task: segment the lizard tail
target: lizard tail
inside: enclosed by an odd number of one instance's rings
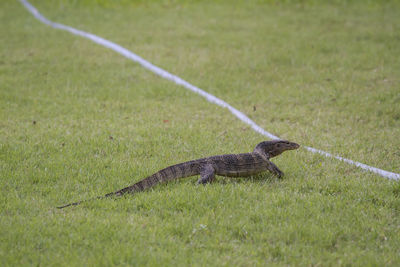
[[[80,205],[79,204],[85,201],[80,201],[78,202],[71,203],[61,206],[57,206],[58,209],[62,209],[70,206]]]
[[[169,181],[176,179],[188,177],[193,176],[199,174],[199,165],[198,161],[190,161],[170,166],[161,170],[154,174],[132,185],[112,193],[105,195],[105,197],[116,196],[121,196],[127,193],[135,193],[140,192],[152,187],[157,184]]]
[[[100,196],[98,197],[97,197],[89,199],[76,202],[70,203],[65,205],[59,206],[57,206],[58,209],[62,209],[70,206],[75,206],[80,204],[84,202],[87,202],[92,200],[101,199],[107,196]]]
[[[72,206],[75,206],[88,201],[105,198],[116,196],[121,196],[127,193],[135,193],[140,192],[152,187],[157,184],[180,178],[183,178],[199,174],[199,165],[197,161],[190,161],[170,166],[166,168],[161,170],[154,174],[132,185],[124,188],[120,190],[106,194],[106,195],[93,198],[76,202],[71,203],[61,206],[59,206],[56,208],[61,209]]]

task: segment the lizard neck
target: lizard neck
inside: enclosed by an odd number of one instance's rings
[[[270,157],[271,158],[269,154],[264,151],[260,150],[256,148],[253,152],[254,153],[262,157],[264,160],[269,161]]]

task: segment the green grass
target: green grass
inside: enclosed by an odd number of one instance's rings
[[[259,266],[266,265],[346,265],[365,266],[400,265],[400,184],[344,163],[312,154],[302,149],[285,153],[273,161],[286,173],[282,181],[268,174],[248,179],[229,179],[221,177],[213,185],[195,186],[196,177],[158,186],[149,191],[115,200],[102,200],[89,202],[73,208],[57,210],[55,206],[104,194],[127,186],[168,165],[210,155],[247,152],[264,139],[225,110],[207,102],[203,98],[160,78],[113,52],[89,41],[49,27],[37,21],[16,1],[0,2],[0,141],[0,266],[50,265],[54,266],[165,265]],[[190,1],[37,1],[32,1],[47,18],[99,35],[118,43],[154,63],[223,99],[245,113],[263,128],[281,137],[337,154],[400,174],[400,6],[395,1],[336,1],[329,3],[314,1],[233,1],[202,2]]]

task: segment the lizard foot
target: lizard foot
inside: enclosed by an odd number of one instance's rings
[[[197,184],[204,184],[211,183],[215,178],[215,173],[214,168],[210,165],[206,165],[205,167],[204,165],[200,171],[200,178],[197,182]]]
[[[275,174],[278,178],[281,178],[284,174],[274,163],[270,162],[269,161],[268,169],[271,173]]]

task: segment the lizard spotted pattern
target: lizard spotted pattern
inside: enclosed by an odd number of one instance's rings
[[[96,199],[115,196],[121,196],[127,193],[134,193],[143,191],[159,183],[170,181],[175,179],[188,177],[200,174],[200,179],[196,182],[199,184],[205,184],[213,181],[216,175],[231,177],[245,177],[255,175],[265,171],[268,171],[280,177],[284,174],[270,159],[281,154],[287,150],[293,150],[299,148],[299,144],[283,140],[274,140],[272,141],[266,141],[259,143],[251,153],[234,154],[230,154],[207,157],[178,164],[167,167],[148,177],[132,185],[117,191],[109,193],[103,196],[97,197]],[[80,201],[58,207],[59,209],[80,204],[85,201]]]

